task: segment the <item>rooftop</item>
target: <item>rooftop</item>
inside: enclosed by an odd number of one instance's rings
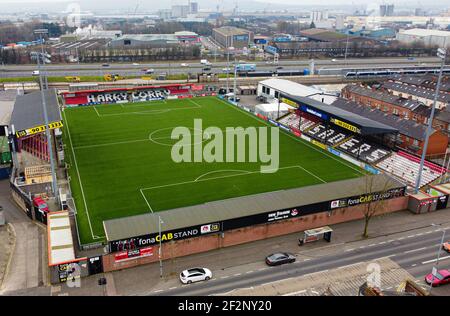
[[[415,96],[431,100],[434,100],[435,90],[433,89],[423,87],[407,84],[389,81],[382,83],[382,86],[386,89],[408,94]],[[440,92],[438,96],[438,102],[450,103],[450,93]]]
[[[349,85],[344,88],[349,91],[356,94],[368,97],[381,101],[394,105],[396,105],[413,111],[421,105],[424,105],[421,102],[404,98],[390,94],[388,92],[380,90],[376,90],[368,88],[358,85]]]
[[[413,28],[415,29],[404,30],[399,32],[400,34],[404,34],[418,36],[450,36],[450,32],[448,31],[437,30],[431,29],[427,29]]]
[[[163,231],[168,231],[243,217],[313,204],[325,201],[331,201],[336,199],[356,196],[367,193],[365,186],[365,177],[351,179],[293,189],[264,193],[229,199],[153,213],[148,213],[140,215],[103,221],[103,224],[108,241],[115,241],[140,236],[158,233],[158,215],[164,222]],[[404,187],[403,184],[385,174],[371,175],[374,179],[372,188],[373,192],[377,192]]]
[[[16,99],[11,117],[11,124],[14,124],[15,130],[19,131],[39,126],[45,124],[41,95],[41,91],[36,91],[28,94],[18,95]],[[48,121],[49,123],[61,121],[61,116],[60,114],[56,91],[55,89],[44,90],[44,93],[47,107]]]
[[[223,26],[225,27],[216,28],[213,30],[227,36],[237,35],[248,34],[250,31],[243,29],[235,27],[229,26]]]
[[[334,106],[340,109],[344,110],[349,111],[356,114],[366,118],[372,121],[381,123],[392,127],[398,130],[402,134],[415,139],[420,140],[424,140],[426,128],[426,126],[407,119],[403,119],[400,117],[390,114],[384,112],[376,109],[371,109],[363,105],[361,105],[352,101],[340,98],[332,104]],[[432,134],[434,131],[432,129]]]
[[[323,102],[327,104],[331,104],[336,100],[336,96],[329,95],[322,91],[317,89],[288,80],[282,79],[271,78],[259,82],[259,83],[271,88],[293,96],[308,97],[317,101]]]

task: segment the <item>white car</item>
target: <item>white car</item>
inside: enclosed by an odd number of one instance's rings
[[[222,71],[225,72],[230,72],[231,70],[231,68],[223,68]]]
[[[187,67],[190,65],[186,63],[181,63],[181,66],[183,67]]]
[[[332,62],[336,62],[338,60],[336,59],[331,59]]]
[[[138,64],[140,63],[134,63],[131,65],[136,66],[140,65]]]
[[[39,76],[39,70],[35,70],[32,72],[32,76]]]
[[[193,268],[182,271],[180,274],[180,279],[183,284],[190,284],[195,282],[204,281],[210,280],[212,277],[212,273],[209,269],[205,268]]]
[[[154,73],[154,69],[148,69],[144,72],[147,74],[153,74]]]

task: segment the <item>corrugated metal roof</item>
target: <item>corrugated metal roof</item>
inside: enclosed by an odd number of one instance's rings
[[[232,219],[289,208],[354,196],[367,193],[366,186],[366,177],[333,182],[305,187],[258,194],[212,202],[164,211],[122,218],[103,221],[104,230],[108,241],[118,240],[155,233],[159,232],[158,221],[158,215],[163,220],[162,231],[167,231],[182,228]],[[384,174],[368,176],[375,178],[372,183],[373,192],[385,191],[388,182],[388,189],[404,187],[402,183]]]
[[[13,111],[11,117],[11,122],[14,126],[16,131],[27,129],[45,124],[41,95],[41,91],[36,91],[28,94],[17,96]],[[47,108],[48,119],[49,123],[61,121],[61,117],[57,97],[56,90],[54,89],[44,90],[44,92]]]

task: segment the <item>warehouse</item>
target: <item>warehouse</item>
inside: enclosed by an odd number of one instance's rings
[[[110,46],[114,48],[125,48],[148,47],[160,47],[162,48],[171,46],[175,46],[180,44],[191,45],[191,44],[196,45],[200,43],[200,39],[198,34],[194,32],[180,31],[173,34],[126,34],[111,41]]]
[[[217,28],[213,29],[213,37],[215,41],[223,47],[233,47],[238,49],[247,48],[251,44],[253,44],[253,40],[254,36],[253,32],[247,30],[228,26]]]
[[[446,31],[427,29],[422,29],[414,28],[416,29],[402,30],[397,33],[396,39],[401,42],[409,44],[416,42],[420,42],[427,46],[450,47],[450,32]]]

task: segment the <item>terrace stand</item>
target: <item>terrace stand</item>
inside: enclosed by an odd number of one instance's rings
[[[304,237],[299,239],[299,246],[302,246],[304,243],[316,241],[322,239],[322,238],[328,242],[331,242],[331,237],[333,230],[328,226],[323,226],[325,227],[321,227],[304,231]]]

